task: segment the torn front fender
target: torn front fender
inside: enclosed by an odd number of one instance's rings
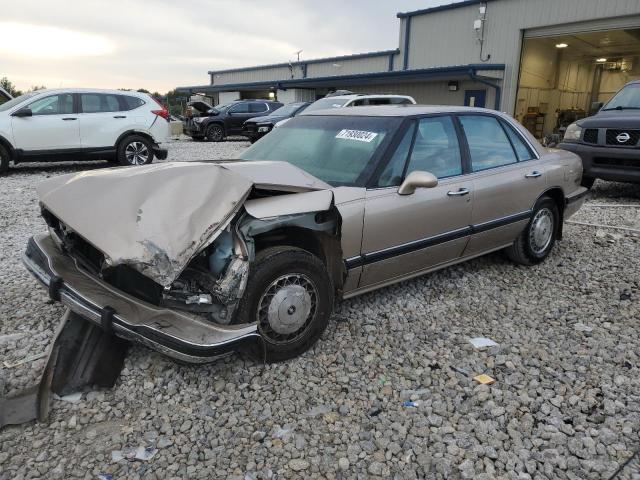
[[[318,191],[294,194],[281,195],[245,201],[245,209],[250,216],[260,219],[272,217],[322,211],[326,211],[331,207],[333,200],[333,192],[329,190]]]

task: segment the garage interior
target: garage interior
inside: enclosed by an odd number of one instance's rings
[[[534,38],[527,38],[526,32],[523,41],[515,115],[520,122],[539,139],[554,133],[562,133],[570,123],[594,113],[594,102],[605,102],[628,81],[640,78],[640,29],[613,30]]]

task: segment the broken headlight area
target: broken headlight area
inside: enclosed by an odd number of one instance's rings
[[[230,324],[239,299],[242,295],[247,278],[249,266],[249,262],[242,254],[239,247],[239,242],[229,230],[223,230],[209,248],[199,254],[173,283],[170,287],[164,289],[160,302],[161,306],[177,309],[200,315],[207,320],[222,324]]]

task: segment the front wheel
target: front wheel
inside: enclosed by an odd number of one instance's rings
[[[152,142],[140,135],[131,135],[122,140],[118,146],[117,153],[117,160],[122,165],[134,165],[132,166],[144,165],[152,163],[154,156]]]
[[[206,137],[208,141],[213,142],[219,142],[223,141],[225,136],[224,134],[224,130],[222,126],[218,124],[214,124],[207,127],[206,132]]]
[[[256,345],[251,353],[259,359],[264,354],[268,361],[280,361],[294,358],[312,347],[320,337],[327,325],[333,308],[333,289],[331,280],[325,266],[317,257],[302,249],[290,247],[272,247],[259,252],[250,270],[249,277],[245,292],[236,313],[236,323],[257,321],[258,331],[262,339],[262,345]]]
[[[557,233],[559,229],[560,216],[558,208],[554,200],[548,197],[542,197],[536,204],[533,210],[532,216],[526,227],[513,244],[505,250],[511,260],[517,263],[525,265],[532,265],[540,263],[549,255],[555,244]]]

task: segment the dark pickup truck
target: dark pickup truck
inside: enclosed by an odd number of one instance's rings
[[[581,157],[584,170],[582,184],[590,189],[596,179],[625,182],[640,183],[640,79],[628,83],[594,115],[577,121],[567,127],[563,141],[557,147],[575,153]]]

